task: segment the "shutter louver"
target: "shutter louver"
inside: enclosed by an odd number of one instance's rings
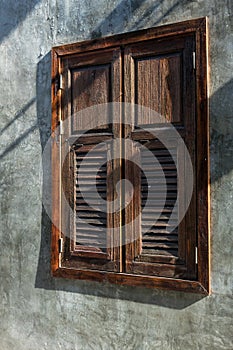
[[[127,271],[138,274],[156,274],[160,276],[174,277],[175,276],[185,276],[186,269],[182,254],[182,246],[184,238],[178,224],[179,207],[180,201],[178,194],[179,184],[178,171],[180,156],[178,158],[179,150],[175,141],[169,142],[169,148],[166,148],[158,139],[153,139],[139,142],[143,145],[140,152],[141,160],[141,191],[140,206],[141,210],[140,230],[141,234],[140,252],[135,253],[132,247],[128,252],[128,256]],[[157,161],[154,165],[151,157],[155,157]]]
[[[106,234],[107,230],[107,207],[106,203],[107,187],[107,155],[106,150],[90,152],[92,154],[88,156],[88,152],[83,152],[80,146],[75,152],[76,165],[75,184],[76,189],[75,208],[76,238],[76,250],[89,250],[106,252],[107,243]],[[98,194],[104,200],[104,204],[98,197]],[[81,166],[83,160],[85,163],[85,167]],[[96,168],[100,169],[96,175]]]
[[[142,150],[142,169],[146,170],[147,176],[153,178],[154,182],[151,196],[152,200],[148,208],[143,209],[147,199],[148,190],[146,177],[143,171],[141,177],[141,193],[142,215],[142,255],[153,255],[178,256],[178,230],[177,228],[172,231],[169,229],[172,223],[172,227],[176,226],[178,220],[175,219],[171,222],[169,221],[172,213],[174,214],[174,208],[177,198],[177,171],[175,163],[176,151],[175,149],[168,151],[162,144],[160,148],[150,149],[150,150],[159,162],[163,170],[166,181],[167,190],[166,201],[163,209],[161,209],[161,187],[160,182],[161,172],[153,166],[151,166],[151,158],[144,155]],[[161,213],[161,215],[155,223],[155,213]],[[175,216],[177,219],[177,212]]]
[[[63,265],[67,267],[75,267],[94,270],[107,270],[114,271],[119,269],[118,265],[119,261],[118,255],[119,251],[119,244],[117,240],[116,234],[112,233],[111,229],[113,218],[113,214],[108,212],[108,207],[111,202],[113,194],[113,190],[111,182],[112,170],[112,165],[109,159],[111,151],[107,142],[102,142],[101,146],[94,144],[89,144],[79,145],[78,143],[73,145],[71,150],[73,162],[73,177],[73,189],[72,193],[73,199],[73,209],[70,240],[66,240],[70,247],[64,252]]]

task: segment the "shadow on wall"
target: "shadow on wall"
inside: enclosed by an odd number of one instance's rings
[[[150,304],[154,304],[175,309],[182,309],[194,303],[203,298],[202,296],[178,292],[154,290],[113,285],[102,283],[63,279],[56,279],[51,277],[50,268],[50,257],[51,223],[50,218],[42,205],[41,237],[41,243],[35,287],[51,290],[58,290],[91,295],[109,298],[121,299]],[[233,101],[231,96],[233,89],[233,80],[231,80],[213,95],[210,102],[211,108],[211,150],[212,182],[217,181],[225,174],[229,173],[233,168],[233,160],[232,156],[233,148]],[[50,136],[51,114],[51,107],[50,92],[51,82],[50,78],[51,64],[51,57],[49,52],[39,63],[37,69],[37,111],[42,150],[43,151],[47,141]],[[117,14],[119,21],[114,22],[114,15],[119,13],[116,7],[112,12],[92,33],[92,37],[107,35],[113,29],[115,33],[121,30],[120,22],[120,18]],[[46,197],[51,189],[51,179],[48,164],[49,160],[43,164],[43,199]],[[175,5],[160,18],[155,19],[154,25],[160,24],[158,23],[181,2],[178,1]],[[145,1],[130,1],[134,7],[131,11],[135,11]],[[139,22],[134,24],[132,29],[145,24],[142,17]],[[153,5],[153,10],[164,1],[160,0]],[[111,27],[110,22],[117,24]],[[123,0],[117,7],[121,6],[124,2]]]
[[[24,21],[30,12],[34,9],[35,5],[41,2],[41,0],[33,0],[29,1],[21,0],[1,0],[0,3],[0,43],[8,36],[9,36],[12,31],[18,27],[20,23]],[[35,130],[39,127],[36,123],[26,130],[11,143],[7,145],[3,152],[0,155],[0,160],[5,157],[8,153],[12,151],[26,138]],[[24,117],[25,113],[27,113],[36,101],[36,97],[34,97],[26,104],[15,114],[13,118],[4,128],[0,130],[0,137],[18,120]]]
[[[161,7],[164,2],[164,0],[155,1],[153,4],[143,11],[143,14],[137,15],[138,19],[135,20],[131,26],[128,26],[128,22],[127,13],[129,13],[131,19],[137,13],[146,1],[147,0],[134,0],[128,1],[122,0],[110,14],[100,23],[96,29],[91,32],[91,38],[96,38],[102,36],[108,35],[112,33],[117,33],[122,32],[122,29],[126,27],[128,31],[129,30],[136,30],[148,27],[148,18],[150,18],[152,14],[154,18],[153,22],[153,26],[157,25],[167,16],[173,11],[180,5],[184,5],[190,1],[188,0],[179,0],[174,3],[166,12],[161,15],[156,16],[155,10]],[[127,12],[127,4],[130,10]]]
[[[36,122],[35,124],[25,131],[19,136],[11,143],[7,145],[7,146],[4,150],[0,155],[0,160],[5,157],[8,153],[12,151],[30,134],[35,130],[39,127],[38,126]],[[24,105],[22,109],[15,114],[14,117],[5,127],[0,130],[0,137],[5,133],[7,129],[13,125],[17,120],[21,118],[26,114],[32,105],[36,102],[36,98],[34,97],[25,105]]]
[[[210,100],[210,114],[211,118],[210,122],[211,132],[210,136],[211,142],[210,148],[211,158],[211,182],[213,183],[219,180],[223,176],[229,174],[233,169],[233,156],[232,158],[233,150],[233,101],[232,97],[233,89],[233,79],[232,79],[213,94]]]
[[[29,1],[21,0],[14,1],[16,0],[1,0],[0,3],[0,42],[11,33],[11,31],[18,27],[20,23],[24,21],[30,12],[34,9],[35,5],[41,2],[41,0],[33,0]]]

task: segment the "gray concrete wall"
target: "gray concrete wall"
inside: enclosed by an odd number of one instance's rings
[[[232,0],[51,0],[0,0],[0,78],[1,85],[0,102],[0,152],[1,166],[0,170],[1,194],[0,301],[0,350],[115,349],[185,349],[224,349],[229,350],[233,348],[232,294],[233,246],[233,84],[233,6]],[[210,45],[211,75],[210,98],[211,144],[212,287],[213,295],[204,298],[196,295],[126,287],[81,281],[57,280],[51,278],[49,272],[50,227],[48,218],[42,207],[43,177],[42,150],[49,135],[51,114],[50,109],[50,49],[55,45],[189,19],[208,15],[210,20]]]

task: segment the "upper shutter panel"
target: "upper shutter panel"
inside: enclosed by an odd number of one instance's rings
[[[102,103],[107,103],[111,101],[111,88],[110,84],[111,80],[111,68],[110,64],[104,64],[102,65],[90,66],[84,67],[71,69],[72,102],[72,116],[79,112],[84,108],[86,108]],[[86,123],[85,118],[81,118],[73,118],[72,128],[72,132],[85,130],[91,126]],[[102,116],[102,128],[106,129],[109,121],[107,113]]]
[[[194,132],[195,108],[195,85],[193,59],[193,53],[195,50],[195,39],[193,35],[188,36],[179,36],[172,38],[166,38],[159,40],[153,40],[133,45],[126,46],[124,59],[125,97],[125,101],[131,103],[138,104],[151,109],[157,113],[158,118],[155,119],[154,114],[149,111],[145,114],[134,114],[132,121],[136,128],[142,126],[153,127],[154,124],[171,123],[178,127],[185,127],[187,132],[190,127]],[[158,119],[161,114],[162,120]]]
[[[147,107],[156,111],[164,117],[167,122],[173,122],[180,123],[182,116],[182,101],[181,80],[182,51],[177,52],[164,55],[158,55],[135,59],[135,79],[136,85],[135,90],[135,103]],[[139,115],[136,121],[137,126],[153,123],[153,117],[150,121],[150,114],[146,120]]]
[[[124,59],[125,65],[124,73],[125,89],[125,101],[148,107],[143,110],[135,108],[131,116],[131,128],[127,125],[125,129],[125,135],[133,141],[142,145],[140,153],[142,170],[141,175],[141,196],[139,205],[141,209],[140,240],[140,254],[133,254],[137,249],[128,250],[126,270],[132,273],[189,279],[196,278],[195,251],[196,241],[196,197],[195,188],[189,208],[183,220],[179,220],[180,214],[187,201],[185,187],[188,177],[188,172],[185,168],[186,160],[178,135],[183,139],[189,152],[194,170],[194,184],[195,182],[196,148],[195,143],[196,135],[195,112],[195,74],[193,64],[193,53],[195,49],[195,38],[191,35],[160,39],[126,46]],[[177,137],[172,133],[169,124],[171,122],[178,132]],[[152,163],[153,158],[156,158],[157,166]],[[145,149],[151,150],[149,158]],[[166,189],[161,185],[165,181]],[[150,181],[151,186],[147,186]]]
[[[112,102],[119,102],[121,98],[121,53],[119,48],[111,49],[82,54],[82,53],[70,56],[63,59],[61,68],[63,77],[64,92],[63,90],[63,106],[64,116],[70,115],[69,132],[71,136],[85,132],[91,133],[94,129],[97,133],[104,132],[113,132],[109,124],[112,124],[111,115],[107,108],[101,111],[97,119],[95,111],[93,114],[92,109],[100,104],[104,104]],[[90,113],[81,112],[87,108],[90,108]]]
[[[61,154],[61,158],[65,160],[62,173],[63,196],[62,207],[62,226],[65,230],[64,239],[64,252],[62,256],[62,267],[96,270],[119,271],[120,266],[119,221],[114,212],[109,209],[115,195],[115,190],[112,179],[114,151],[110,144],[114,136],[118,136],[115,127],[112,122],[109,108],[103,108],[102,105],[119,99],[121,95],[121,56],[119,48],[115,48],[95,52],[74,54],[63,58],[61,66],[63,80],[62,97],[62,110],[63,128]],[[119,225],[113,232],[113,222]],[[67,208],[66,201],[70,203],[71,208]],[[114,173],[120,173],[119,168]]]

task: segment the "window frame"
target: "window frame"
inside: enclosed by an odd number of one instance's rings
[[[53,277],[61,277],[97,281],[105,281],[118,284],[153,288],[170,289],[188,292],[201,293],[206,295],[210,293],[210,196],[209,165],[209,119],[208,96],[208,20],[206,17],[168,25],[96,39],[72,44],[64,45],[52,48],[52,86],[51,90],[52,104],[52,125],[51,129],[52,147],[52,203],[57,203],[52,205],[52,230],[51,251],[51,269]],[[97,50],[104,49],[104,50],[148,40],[163,38],[171,38],[177,35],[192,34],[195,36],[196,54],[195,60],[196,80],[196,115],[198,135],[196,142],[196,147],[197,161],[196,168],[197,180],[196,178],[197,197],[196,201],[197,207],[197,240],[198,244],[197,249],[197,257],[198,265],[197,280],[189,280],[115,272],[92,270],[87,270],[72,268],[61,267],[61,254],[59,246],[61,235],[61,230],[53,222],[58,222],[61,214],[61,203],[60,194],[61,182],[60,173],[57,169],[57,165],[60,161],[60,153],[59,136],[57,132],[60,122],[61,98],[61,92],[59,88],[59,79],[61,71],[61,59],[69,55],[81,53],[93,53]]]

